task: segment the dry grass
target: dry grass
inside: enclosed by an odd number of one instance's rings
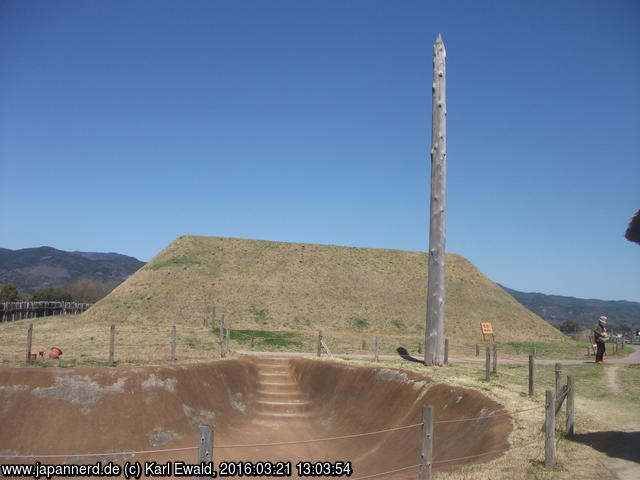
[[[45,317],[2,324],[0,328],[3,347],[0,353],[0,366],[25,366],[26,342],[28,324],[33,322],[33,337],[32,352],[36,352],[42,347],[48,352],[53,345],[59,347],[63,352],[60,362],[48,360],[34,362],[28,366],[108,366],[110,327],[109,322],[87,322],[81,315],[69,316]],[[171,325],[165,322],[139,322],[134,325],[119,324],[116,328],[115,362],[119,364],[149,365],[166,363],[170,358]],[[203,327],[191,325],[179,325],[177,329],[177,361],[185,363],[208,361],[220,358],[217,333]]]
[[[423,331],[426,304],[427,258],[425,253],[415,252],[207,237],[186,236],[179,238],[84,315],[87,321],[134,322],[149,320],[191,325],[215,304],[218,314],[224,312],[237,328],[300,331],[321,329],[334,331],[353,330],[371,335],[420,335]],[[525,341],[532,338],[563,343],[565,338],[560,332],[526,309],[459,255],[449,254],[447,258],[447,292],[446,315],[447,335],[458,343],[476,343],[481,321],[493,322],[499,341]]]
[[[540,428],[544,419],[544,408],[514,415],[512,419],[514,427],[510,440],[513,448],[503,456],[491,462],[470,466],[454,472],[438,474],[436,478],[455,480],[482,479],[502,480],[557,479],[617,479],[611,460],[604,454],[586,445],[565,438],[564,427],[566,420],[563,409],[557,419],[557,465],[549,471],[544,468],[544,444]],[[623,379],[625,391],[624,395],[615,395],[602,389],[603,368],[611,368],[611,366],[578,365],[563,367],[564,374],[573,374],[576,388],[576,423],[575,430],[577,434],[601,431],[626,431],[634,420],[638,429],[637,416],[640,411],[640,368],[636,366],[625,366]],[[479,390],[504,405],[507,410],[513,412],[544,405],[544,389],[552,389],[554,384],[554,366],[537,366],[536,389],[533,397],[528,396],[527,367],[518,365],[502,366],[489,384],[485,380],[482,366],[470,364],[456,364],[438,368],[426,368],[416,362],[382,361],[381,365],[400,367],[424,373],[437,381]],[[349,363],[369,363],[352,359]],[[532,445],[520,447],[536,440],[540,441]]]

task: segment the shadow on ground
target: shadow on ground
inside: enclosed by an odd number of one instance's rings
[[[587,445],[611,457],[619,458],[640,463],[640,431],[632,432],[610,431],[594,432],[574,435],[568,438],[568,440]]]
[[[397,352],[402,359],[413,362],[422,363],[423,361],[412,356],[409,353],[404,347],[397,347]]]

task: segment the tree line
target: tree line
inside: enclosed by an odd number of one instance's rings
[[[20,293],[15,285],[11,284],[4,285],[0,290],[0,302],[41,301],[57,301],[87,303],[95,303],[107,295],[114,288],[100,281],[85,278],[81,278],[67,284],[59,286],[47,286],[30,295]]]

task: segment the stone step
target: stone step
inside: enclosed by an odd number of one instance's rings
[[[305,397],[304,393],[298,390],[282,390],[284,391],[276,390],[257,390],[256,392],[259,397],[271,397],[280,398],[284,396],[291,397]]]
[[[279,400],[281,401],[273,400],[258,400],[259,405],[260,404],[278,406],[290,406],[303,405],[305,406],[311,404],[311,400]]]

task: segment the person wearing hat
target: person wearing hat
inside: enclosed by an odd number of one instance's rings
[[[609,335],[606,328],[607,320],[607,316],[600,316],[598,322],[595,326],[593,330],[597,348],[596,355],[596,361],[595,363],[599,364],[604,363],[603,359],[605,352],[605,342],[609,339]]]

